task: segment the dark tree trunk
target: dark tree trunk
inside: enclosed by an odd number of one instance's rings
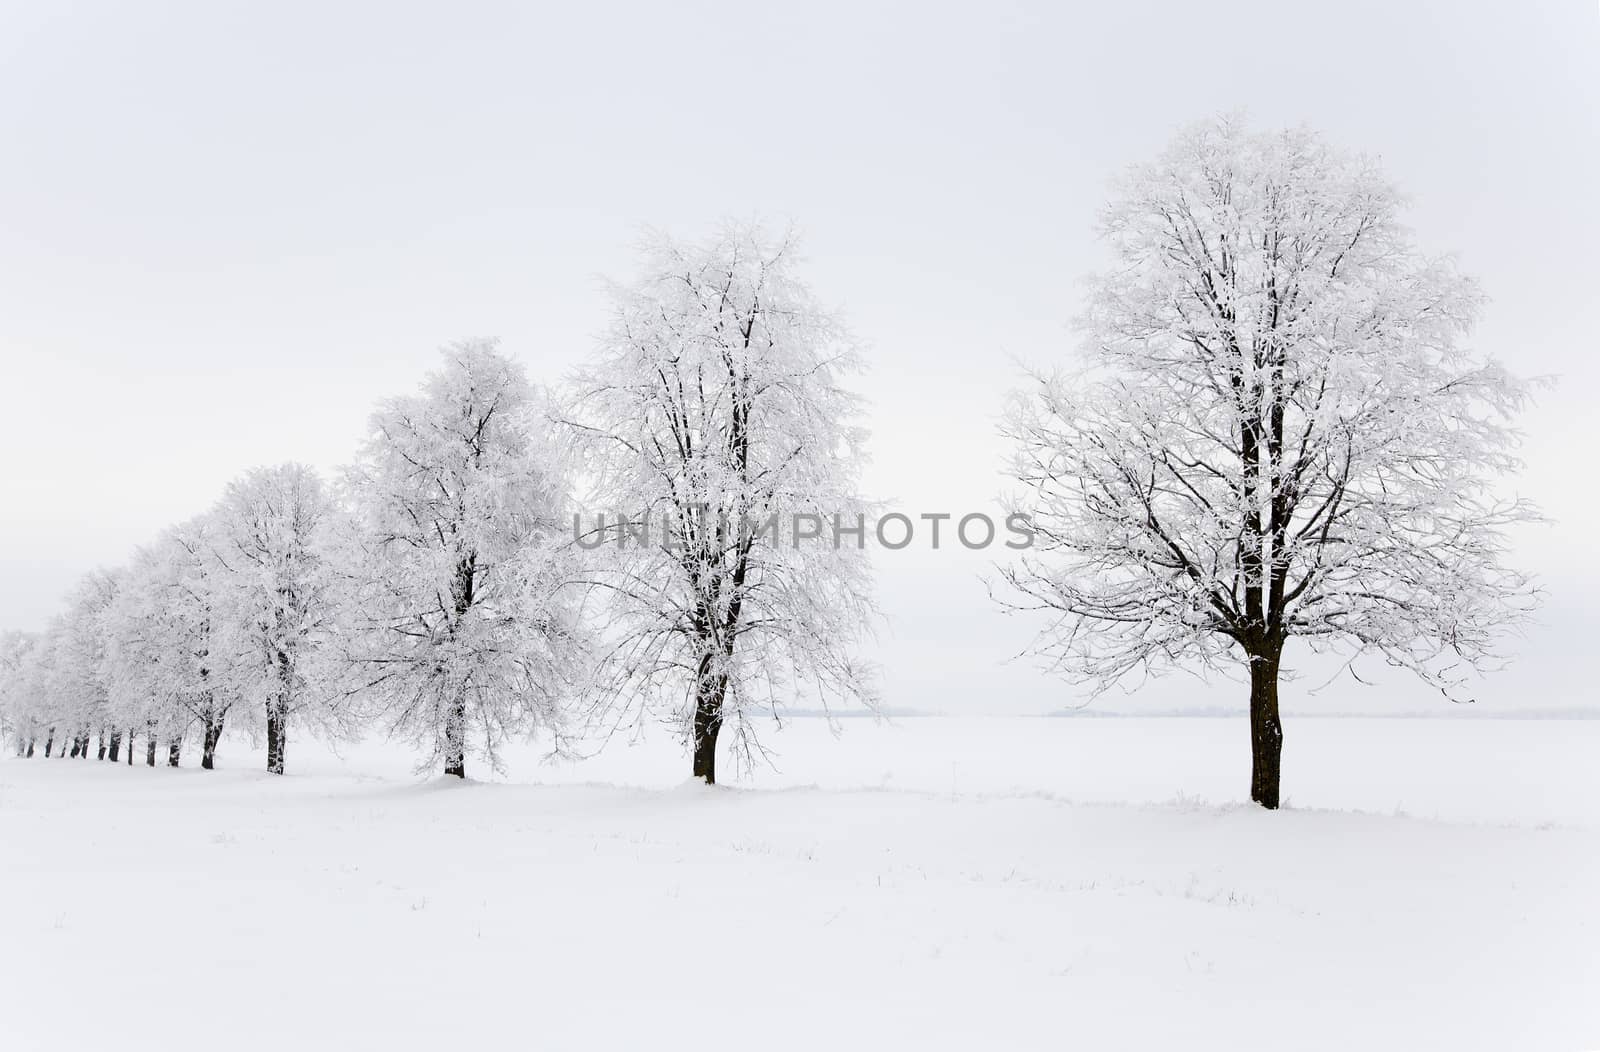
[[[1268,809],[1279,808],[1281,760],[1283,737],[1278,701],[1278,681],[1281,652],[1281,646],[1265,648],[1265,653],[1252,655],[1250,663],[1251,677],[1250,717],[1252,749],[1251,800]]]
[[[710,674],[707,664],[703,662],[696,693],[696,705],[693,724],[694,739],[693,758],[693,778],[704,780],[707,785],[716,783],[715,769],[717,741],[722,723],[722,702],[726,687],[726,677]]]
[[[152,728],[147,732],[146,743],[146,762],[149,767],[155,767],[157,758],[157,745],[156,734]]]
[[[207,721],[203,726],[203,739],[202,768],[206,770],[214,770],[214,755],[223,727],[223,720],[219,717]]]
[[[50,758],[52,754],[55,733],[54,728],[50,728],[47,733],[47,737],[44,749],[44,754],[45,758]]]
[[[445,775],[465,779],[466,698],[464,693],[460,693],[453,700],[446,720],[444,748]]]
[[[88,733],[81,735],[78,741],[78,745],[77,758],[86,759],[90,753],[91,737]]]
[[[175,736],[169,739],[168,750],[168,766],[176,768],[180,766],[181,743],[181,738]]]
[[[283,775],[285,770],[287,739],[287,723],[295,682],[294,670],[289,654],[280,648],[273,653],[277,677],[277,689],[275,695],[269,697],[266,703],[267,741],[267,773]]]
[[[26,755],[27,758],[32,758],[35,753],[35,748],[36,740],[32,737],[27,738]]]
[[[134,762],[134,746],[135,734],[134,730],[131,726],[127,732],[126,738],[128,746],[127,753],[127,764],[131,766]]]
[[[465,779],[466,706],[467,700],[464,686],[458,688],[451,700],[444,727],[444,755],[445,775]],[[475,594],[477,560],[475,551],[470,551],[457,563],[455,581],[452,588],[455,615],[454,626],[459,626],[473,605]]]
[[[119,730],[114,732],[110,735],[109,746],[109,761],[115,764],[119,762],[122,737],[122,732]]]
[[[280,775],[284,774],[286,755],[286,719],[282,703],[278,699],[268,700],[266,717],[267,727],[267,750],[266,769],[268,773]]]
[[[105,761],[107,758],[107,738],[104,728],[98,733],[98,750],[97,761]]]

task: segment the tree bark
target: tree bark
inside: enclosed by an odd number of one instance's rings
[[[289,654],[281,649],[275,649],[274,660],[278,681],[276,694],[267,699],[267,773],[283,775],[285,771],[287,739],[287,722],[294,686],[294,673]]]
[[[122,738],[122,732],[118,730],[111,733],[109,743],[109,760],[114,764],[119,762],[120,756],[120,749]]]
[[[708,662],[702,662],[702,673],[698,680],[694,718],[693,777],[710,785],[716,783],[716,750],[718,737],[722,723],[722,702],[726,687],[726,677],[709,674]]]
[[[1264,652],[1250,655],[1251,681],[1250,716],[1252,751],[1251,800],[1268,809],[1279,808],[1281,763],[1283,736],[1278,703],[1278,681],[1282,644],[1264,648]]]
[[[180,767],[181,738],[175,736],[169,739],[168,750],[168,767]]]
[[[269,774],[284,775],[286,755],[286,715],[281,699],[274,698],[267,701],[267,754],[266,769]]]
[[[134,728],[130,727],[127,732],[126,737],[128,747],[127,752],[127,765],[132,766],[134,762],[134,745],[135,735]]]
[[[157,744],[156,735],[153,727],[147,730],[147,738],[146,761],[148,767],[156,767],[157,749]]]
[[[102,728],[98,734],[97,757],[98,762],[107,760],[107,738],[105,730]]]
[[[459,693],[453,700],[446,720],[444,749],[445,775],[465,778],[465,754],[466,702],[464,693]]]
[[[203,739],[202,768],[206,770],[214,770],[214,755],[223,727],[223,722],[221,718],[214,718],[206,721],[203,727]]]
[[[52,756],[53,745],[54,741],[54,728],[50,728],[47,734],[44,750],[44,757],[48,759]]]
[[[32,758],[35,753],[36,738],[30,736],[27,740],[26,753],[26,758]]]
[[[445,722],[444,747],[445,775],[465,778],[466,695],[464,686],[457,688],[457,692],[452,698]],[[455,619],[451,631],[452,636],[464,620],[474,601],[477,558],[475,551],[470,551],[457,563],[455,582],[452,589],[454,600]]]

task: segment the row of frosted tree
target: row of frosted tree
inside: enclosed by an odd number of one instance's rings
[[[230,483],[215,505],[136,551],[124,567],[88,574],[44,632],[4,638],[0,714],[17,754],[118,757],[173,764],[194,747],[209,770],[224,732],[265,739],[267,771],[284,773],[292,735],[308,732],[342,738],[375,727],[421,745],[434,768],[463,777],[470,754],[491,761],[506,740],[537,734],[558,750],[657,719],[673,724],[691,746],[694,776],[714,782],[718,743],[745,759],[756,746],[752,714],[760,705],[873,703],[867,671],[851,654],[872,612],[865,553],[780,544],[728,524],[861,509],[855,485],[861,438],[854,398],[839,384],[858,364],[846,332],[793,276],[793,246],[752,226],[732,225],[702,244],[648,239],[639,281],[613,289],[613,316],[593,360],[556,398],[488,340],[453,344],[418,393],[382,402],[353,461],[330,480],[297,463],[254,469]]]
[[[330,482],[294,465],[247,473],[206,514],[174,528],[119,570],[89,575],[45,633],[5,640],[0,714],[19,751],[117,752],[141,738],[148,764],[197,740],[207,767],[224,727],[265,735],[268,770],[282,772],[289,735],[299,727],[342,736],[374,724],[418,742],[452,775],[513,736],[541,732],[555,745],[664,718],[683,736],[695,776],[713,782],[719,737],[746,759],[758,748],[752,716],[783,707],[875,702],[871,671],[855,654],[873,615],[865,550],[724,527],[778,516],[856,520],[862,436],[859,405],[843,385],[860,364],[848,334],[797,278],[792,244],[737,225],[701,244],[649,241],[638,281],[615,288],[610,321],[591,364],[551,396],[488,343],[454,345],[419,394],[382,404],[353,463]],[[1001,603],[1042,623],[1034,650],[1050,670],[1097,691],[1180,668],[1235,676],[1248,683],[1252,800],[1277,807],[1283,739],[1278,690],[1290,646],[1349,666],[1364,658],[1407,670],[1454,698],[1501,659],[1495,641],[1533,609],[1537,589],[1507,564],[1513,528],[1539,517],[1503,480],[1520,466],[1513,420],[1532,388],[1466,343],[1483,297],[1450,259],[1420,253],[1400,219],[1401,198],[1369,159],[1339,151],[1305,130],[1257,134],[1226,118],[1187,129],[1159,159],[1129,171],[1102,218],[1112,265],[1086,283],[1082,354],[1073,368],[1035,373],[1004,414],[1014,510],[1030,524],[1035,546],[997,568]]]

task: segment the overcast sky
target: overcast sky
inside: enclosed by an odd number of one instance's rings
[[[587,354],[605,313],[598,275],[627,275],[641,225],[692,237],[729,214],[792,222],[803,232],[811,281],[869,347],[873,494],[912,512],[983,510],[1002,488],[996,417],[1020,361],[1066,360],[1081,277],[1103,258],[1092,224],[1116,171],[1157,152],[1181,124],[1242,107],[1258,126],[1308,123],[1342,145],[1375,154],[1414,201],[1409,217],[1424,248],[1455,252],[1493,298],[1475,341],[1521,373],[1561,375],[1526,421],[1529,470],[1519,486],[1558,521],[1524,535],[1520,562],[1546,577],[1545,623],[1516,645],[1523,659],[1477,692],[1486,707],[1591,703],[1600,565],[1594,552],[1600,218],[1600,12],[1594,0],[1510,5],[1442,3],[974,4],[607,4],[69,3],[0,3],[0,464],[0,628],[38,628],[79,573],[118,561],[164,526],[207,508],[230,478],[253,465],[299,459],[330,471],[350,456],[374,400],[413,388],[447,339],[497,335],[539,381],[554,382]],[[1075,692],[1010,659],[1035,627],[994,611],[979,577],[985,561],[954,551],[903,551],[878,559],[886,626],[877,653],[891,705],[960,711],[1043,711],[1075,702]],[[1314,700],[1286,685],[1285,707],[1424,709],[1448,704],[1422,687],[1387,678],[1378,690],[1337,683]],[[1244,705],[1241,690],[1172,679],[1108,706]]]

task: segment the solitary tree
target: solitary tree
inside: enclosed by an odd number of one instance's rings
[[[510,734],[559,726],[573,674],[577,643],[575,606],[564,593],[561,543],[568,496],[564,472],[540,428],[539,394],[519,367],[488,341],[469,341],[443,348],[443,369],[429,377],[419,395],[390,400],[375,413],[359,459],[346,476],[354,517],[351,571],[358,579],[349,658],[362,693],[397,732],[425,746],[447,775],[464,777],[467,751],[476,742],[493,764],[497,747]]]
[[[1496,665],[1496,632],[1525,614],[1533,597],[1528,579],[1504,566],[1507,526],[1536,516],[1528,503],[1495,495],[1494,480],[1518,467],[1509,419],[1526,399],[1526,385],[1461,346],[1478,310],[1479,293],[1448,261],[1419,255],[1398,220],[1399,197],[1370,161],[1338,152],[1307,131],[1254,134],[1227,119],[1187,130],[1158,161],[1132,170],[1103,218],[1115,265],[1092,283],[1082,370],[1040,377],[1014,401],[1005,430],[1016,446],[1013,469],[1038,540],[1033,554],[1006,571],[1013,605],[1053,614],[1037,645],[1055,669],[1104,688],[1126,676],[1175,666],[1248,667],[1254,802],[1278,807],[1282,739],[1277,685],[1286,641],[1349,658],[1374,654],[1449,693],[1472,671]]]
[[[580,546],[593,549],[592,577],[607,600],[599,714],[613,722],[662,709],[692,748],[692,777],[715,782],[718,735],[731,726],[737,754],[746,760],[757,745],[749,715],[764,701],[875,702],[871,675],[852,653],[872,614],[863,532],[839,534],[860,527],[863,504],[856,487],[863,440],[856,400],[841,384],[860,365],[856,352],[837,320],[822,308],[796,274],[795,246],[751,227],[730,226],[703,244],[680,244],[659,236],[646,243],[640,280],[614,290],[614,316],[595,365],[578,377],[566,418],[586,450],[592,516],[579,523]]]

